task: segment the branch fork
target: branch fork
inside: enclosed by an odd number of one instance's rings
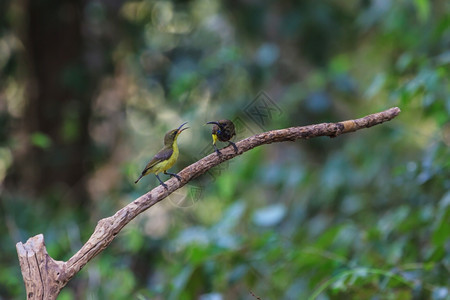
[[[27,294],[27,299],[56,299],[62,288],[93,258],[107,248],[121,230],[125,226],[138,215],[186,184],[191,180],[199,176],[218,164],[231,159],[261,145],[303,139],[307,139],[322,136],[336,137],[342,134],[352,132],[360,129],[367,128],[389,121],[396,117],[401,112],[397,106],[384,111],[366,116],[362,118],[334,123],[324,123],[300,127],[294,127],[264,132],[247,138],[236,143],[238,153],[231,146],[221,150],[222,155],[218,155],[214,152],[185,168],[177,174],[181,177],[181,181],[172,178],[166,181],[167,189],[159,185],[152,190],[143,195],[118,211],[114,215],[100,220],[91,236],[78,252],[73,255],[67,262],[55,260],[48,255],[42,234],[29,238],[25,244],[18,242],[16,247]]]

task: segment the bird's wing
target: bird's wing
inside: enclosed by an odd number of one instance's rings
[[[148,170],[160,162],[164,161],[169,159],[173,153],[173,149],[169,149],[163,149],[158,152],[146,166],[142,173],[146,173],[147,171]]]
[[[234,123],[230,122],[231,123],[230,126],[231,136],[230,138],[234,136],[235,134],[236,136],[235,127]]]

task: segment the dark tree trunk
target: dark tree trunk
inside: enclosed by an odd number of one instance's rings
[[[27,8],[28,20],[25,41],[30,72],[29,98],[24,120],[27,133],[31,135],[36,132],[43,133],[51,139],[51,143],[48,147],[40,148],[31,145],[19,167],[21,175],[27,186],[39,194],[48,191],[50,187],[61,183],[69,187],[72,195],[78,201],[86,199],[84,175],[89,171],[89,151],[91,144],[88,132],[88,125],[91,112],[91,100],[94,80],[90,78],[83,57],[82,21],[83,17],[83,0],[41,0],[39,1],[28,1]]]

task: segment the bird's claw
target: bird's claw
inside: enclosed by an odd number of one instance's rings
[[[178,175],[173,173],[165,172],[166,175],[171,175],[169,176],[174,177],[177,178],[181,183],[181,177]]]
[[[229,145],[231,145],[234,149],[235,153],[238,153],[238,149],[235,143],[234,143],[230,141],[229,140]]]
[[[174,177],[178,179],[178,181],[182,182],[181,181],[181,177],[179,175],[175,174],[171,174],[171,177]]]
[[[222,154],[219,150],[215,144],[213,144],[214,149],[218,156],[220,156]]]

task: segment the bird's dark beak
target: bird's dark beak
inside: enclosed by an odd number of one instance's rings
[[[176,130],[178,130],[178,134],[179,134],[183,131],[189,128],[190,127],[186,127],[182,129],[181,129],[184,125],[188,123],[189,122],[186,122],[179,126],[180,127]]]
[[[210,121],[212,122],[208,122],[204,125],[209,124],[214,124],[220,127],[219,123],[214,121]]]

